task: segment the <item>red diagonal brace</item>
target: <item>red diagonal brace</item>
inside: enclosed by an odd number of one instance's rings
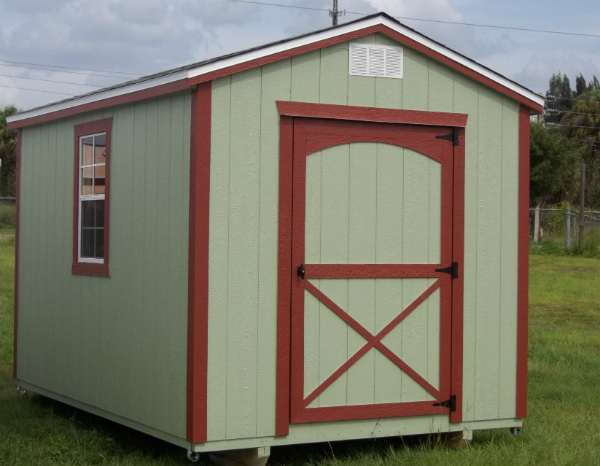
[[[439,279],[426,290],[414,301],[387,325],[375,336],[365,328],[310,282],[306,279],[305,288],[363,337],[367,340],[366,344],[335,371],[308,396],[304,400],[303,404],[305,408],[372,348],[375,347],[409,376],[437,399],[441,397],[440,392],[397,356],[386,346],[380,341],[442,285]]]

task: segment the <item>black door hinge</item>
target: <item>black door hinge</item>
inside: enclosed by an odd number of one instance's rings
[[[306,265],[302,264],[297,268],[297,275],[301,277],[303,280],[305,277],[305,266]]]
[[[449,400],[437,403],[434,403],[433,406],[437,406],[450,408],[450,412],[455,412],[456,410],[456,395],[451,395]]]
[[[448,267],[443,268],[435,269],[435,272],[446,273],[451,274],[453,279],[457,279],[458,277],[458,262],[452,262],[452,265]]]
[[[436,136],[436,139],[440,139],[447,140],[452,142],[454,146],[458,146],[459,144],[459,134],[458,130],[454,129],[452,129],[454,130],[450,133],[444,135],[440,135]]]

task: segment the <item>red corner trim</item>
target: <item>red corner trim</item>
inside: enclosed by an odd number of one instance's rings
[[[530,110],[522,105],[520,109],[519,128],[519,227],[518,252],[518,297],[517,370],[516,418],[525,418],[527,414],[527,370],[528,348],[528,296],[529,274],[529,187],[530,165]]]
[[[212,84],[208,82],[199,86],[192,94],[190,170],[189,235],[188,307],[187,413],[187,440],[191,443],[204,443],[207,439],[207,366],[208,342],[208,315],[209,207],[210,185],[211,125]]]
[[[410,124],[415,125],[462,127],[466,126],[468,114],[407,110],[352,106],[283,101],[277,101],[277,105],[280,115],[315,118],[346,120],[355,120],[375,122]]]
[[[9,129],[15,129],[24,127],[74,115],[138,101],[184,90],[189,89],[190,85],[187,79],[180,80],[151,88],[124,94],[99,100],[94,102],[86,103],[64,109],[51,112],[41,115],[12,122],[7,125]]]
[[[17,355],[18,341],[18,299],[19,263],[19,237],[20,199],[20,183],[22,131],[18,128],[17,133],[16,164],[16,208],[15,231],[15,253],[14,286],[14,327],[13,350],[13,378],[17,379],[17,363],[18,359]]]
[[[376,25],[337,36],[263,57],[190,78],[190,82],[192,85],[229,75],[312,51],[376,33],[382,33],[426,55],[476,80],[541,113],[543,109],[539,104],[487,77],[455,61],[384,25]]]
[[[283,116],[280,121],[279,200],[278,264],[278,285],[277,344],[277,371],[276,394],[276,436],[285,436],[289,434],[290,412],[290,352],[291,346],[290,323],[291,290],[290,283],[292,271],[291,261],[292,237],[292,180],[293,172],[292,168],[293,144],[293,119]]]
[[[110,229],[110,183],[111,175],[110,171],[111,157],[111,134],[112,118],[108,118],[85,123],[74,126],[74,198],[73,221],[73,247],[72,274],[109,277],[109,255],[110,251],[109,247]],[[106,152],[105,185],[104,228],[104,262],[101,264],[96,264],[79,262],[79,197],[80,181],[79,170],[80,154],[79,139],[84,136],[102,132],[106,132]]]
[[[451,370],[451,393],[456,395],[456,410],[450,414],[450,423],[462,422],[463,394],[463,342],[464,268],[464,215],[465,199],[464,195],[465,173],[465,128],[458,128],[458,146],[454,146],[453,177],[453,238],[452,253],[454,262],[458,262],[460,267],[458,277],[452,281],[452,311]]]

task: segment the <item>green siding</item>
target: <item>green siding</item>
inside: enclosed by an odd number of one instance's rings
[[[186,404],[188,223],[190,114],[191,102],[189,95],[176,95],[24,129],[21,163],[19,281],[19,379],[57,395],[175,436],[185,437]],[[112,116],[110,235],[110,278],[72,275],[74,124]]]
[[[146,101],[24,129],[21,167],[19,376],[31,386],[177,438],[185,438],[190,100],[187,94]],[[275,100],[279,100],[467,113],[465,190],[464,421],[490,421],[515,417],[518,196],[518,104],[404,46],[404,79],[348,76],[348,42],[213,81],[209,247],[208,440],[240,446],[245,438],[270,438],[275,432],[279,120]],[[73,124],[111,116],[114,120],[111,175],[111,279],[71,275],[73,208]],[[416,173],[432,182],[435,172],[427,167],[396,166],[382,146],[376,162],[378,191],[365,198],[344,198],[353,207],[326,217],[324,222],[353,224],[352,229],[337,238],[327,251],[346,255],[345,261],[409,261],[417,249],[410,244],[410,226],[377,213],[371,198],[394,183],[391,171]],[[321,406],[335,405],[343,395],[351,403],[364,401],[384,402],[400,394],[408,399],[421,396],[408,378],[394,372],[386,358],[374,351],[361,362],[375,377],[354,393],[345,394],[348,379],[361,380],[359,364],[314,401]],[[319,333],[340,324],[313,302],[316,318],[307,320],[307,364],[310,368],[306,389],[314,388],[328,369],[319,365],[340,366],[336,360],[324,361],[318,354],[326,352],[344,359],[361,342],[341,326],[342,344]],[[343,281],[318,284],[328,294],[337,295],[343,308],[347,299],[357,312],[375,298],[377,305],[411,298],[425,283],[402,284],[383,280],[362,282],[356,290]],[[422,356],[437,353],[436,294],[423,312],[395,331],[410,333],[428,325],[428,335],[419,348],[397,348],[433,382],[438,376],[434,358]],[[354,153],[348,147],[329,148],[333,155],[308,168],[311,174],[332,173],[346,190],[354,180],[369,177],[369,172],[353,165]],[[318,427],[331,440],[358,437],[353,426],[372,432],[371,421],[347,421],[342,429],[332,424]],[[411,433],[447,428],[447,416],[405,420]],[[319,440],[310,425],[291,425],[289,441]],[[349,244],[368,238],[372,244],[356,257],[348,256]],[[438,260],[438,238],[428,234],[428,262]],[[383,213],[396,203],[405,203],[406,193],[397,193],[382,202]],[[407,208],[428,210],[422,221],[429,224],[439,217],[439,210],[407,204]],[[391,39],[375,34],[359,41],[391,45]],[[311,181],[317,197],[336,194]],[[379,328],[389,315],[378,311],[372,328]],[[335,161],[336,157],[351,161],[342,173]],[[311,254],[321,255],[321,243],[315,241]],[[383,423],[397,433],[397,422],[392,420]],[[310,207],[320,216],[322,204]],[[430,198],[440,195],[431,189]]]
[[[278,115],[274,100],[283,100],[467,113],[466,146],[465,257],[464,417],[467,421],[515,417],[516,319],[518,160],[518,104],[451,70],[405,46],[403,80],[348,76],[348,44],[344,43],[217,80],[213,84],[213,114],[210,211],[209,370],[208,429],[209,441],[274,435],[277,252],[278,182]],[[315,349],[306,353],[308,364],[316,364],[317,354],[335,342],[314,338]],[[376,34],[359,41],[390,45],[394,41]],[[337,237],[337,246],[343,250],[353,238]],[[432,262],[439,253],[432,248],[437,241],[433,236],[429,239]],[[307,389],[317,383],[317,368],[307,381]],[[324,162],[311,171],[336,170]],[[400,254],[410,255],[415,249],[401,244]],[[375,399],[386,399],[391,394],[376,390]],[[437,374],[430,364],[425,371],[434,379]],[[383,257],[385,250],[361,251]],[[316,329],[317,321],[307,321],[307,327]],[[430,218],[437,217],[440,211],[430,211]],[[422,351],[436,352],[432,344]],[[329,403],[324,393],[318,402]],[[337,171],[335,176],[351,176]],[[313,252],[320,255],[317,243]],[[375,364],[384,364],[375,356]],[[340,349],[343,356],[349,349]]]

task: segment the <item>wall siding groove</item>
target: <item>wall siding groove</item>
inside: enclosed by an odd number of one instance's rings
[[[224,165],[211,178],[211,295],[209,335],[222,335],[225,322],[233,318],[258,322],[257,329],[242,335],[254,341],[228,341],[227,351],[236,353],[255,348],[259,353],[252,361],[224,352],[225,344],[218,336],[209,340],[209,406],[209,438],[233,438],[247,434],[274,435],[274,422],[276,303],[275,289],[277,279],[275,263],[279,137],[273,129],[279,118],[273,99],[464,113],[469,114],[466,131],[465,277],[464,318],[464,420],[471,420],[512,416],[514,392],[505,388],[515,381],[498,375],[512,372],[516,364],[509,351],[505,356],[497,349],[514,343],[517,330],[509,322],[516,310],[513,297],[502,297],[498,275],[509,276],[517,257],[502,253],[500,247],[509,248],[517,233],[510,207],[515,198],[505,199],[499,194],[515,188],[518,155],[512,142],[517,136],[516,123],[507,124],[517,107],[512,100],[498,98],[494,92],[408,48],[404,47],[405,79],[348,76],[348,47],[345,43],[265,66],[260,73],[241,73],[233,78],[236,87],[246,85],[248,89],[261,89],[261,103],[255,107],[248,99],[223,99],[226,89],[236,92],[230,78],[221,78],[214,83],[213,108],[213,158],[225,162],[232,146],[260,147],[260,188],[258,201],[244,204],[244,216],[259,218],[259,234],[251,246],[247,235],[228,235],[228,246],[223,250],[223,237],[235,224],[224,225],[220,219],[243,207],[223,189],[221,172],[231,175],[225,186],[248,186],[249,172]],[[238,264],[230,254],[241,246],[258,249],[258,261],[242,262],[241,267],[251,266],[257,273],[241,282],[258,290],[258,305],[246,306],[243,317],[231,304],[221,308],[217,303],[232,293],[233,271],[223,271]],[[253,406],[243,405],[219,393],[219,388],[231,383],[222,366],[229,375],[243,370],[249,384],[257,380],[260,388],[252,397]],[[328,404],[338,396],[346,399],[348,378],[353,376],[351,370],[312,403]],[[317,363],[317,354],[336,352],[321,338],[307,340],[307,365]],[[315,301],[315,320],[307,320],[308,328],[323,332],[330,324],[331,312]],[[354,299],[346,279],[337,285],[321,281],[316,286],[340,296],[340,306]],[[338,176],[346,172],[349,177],[348,190],[358,174],[331,162],[342,147],[333,149],[328,159]],[[307,391],[331,371],[326,367],[314,367],[315,381],[308,377],[304,382]],[[358,42],[391,45],[393,41],[377,33]],[[259,128],[247,132],[248,122],[237,119],[239,113],[260,124]],[[497,150],[490,152],[489,146],[478,145],[479,139],[498,141]],[[310,254],[320,256],[321,238],[315,236]],[[380,390],[364,387],[375,399],[388,396]],[[326,165],[324,159],[309,169],[325,173]],[[355,348],[350,333],[343,354]],[[430,320],[436,311],[427,304],[425,319]],[[373,368],[385,363],[374,354]],[[380,287],[377,283],[373,299],[380,300]],[[436,255],[433,236],[430,240],[430,254]],[[377,238],[376,256],[384,255]],[[483,359],[490,358],[493,368],[486,368]],[[221,127],[220,121],[231,121],[230,128]],[[430,364],[426,370],[435,379],[436,374]],[[501,219],[489,214],[502,209]],[[374,223],[386,220],[376,214]],[[486,339],[496,342],[492,351]],[[343,238],[338,238],[338,243],[349,245]],[[351,231],[356,228],[346,218]],[[323,188],[312,184],[310,190]],[[377,171],[381,162],[377,153]],[[371,325],[379,325],[379,316]],[[301,427],[290,426],[291,432]],[[435,350],[425,348],[424,354]]]
[[[187,241],[180,241],[183,233],[187,240],[189,178],[185,178],[189,165],[189,122],[190,100],[188,95],[177,95],[152,102],[120,107],[23,129],[22,176],[20,235],[25,247],[20,250],[19,286],[22,291],[19,306],[20,315],[26,316],[18,330],[19,379],[49,391],[156,428],[168,434],[185,437],[185,402],[187,287],[179,285],[167,291],[167,284],[187,281]],[[74,124],[113,117],[111,176],[111,207],[110,278],[77,276],[71,274],[73,227]],[[177,113],[180,141],[174,146],[163,140]],[[179,241],[169,241],[165,235],[169,228],[179,237]],[[170,268],[161,262],[172,256]],[[179,202],[170,203],[171,195]]]

